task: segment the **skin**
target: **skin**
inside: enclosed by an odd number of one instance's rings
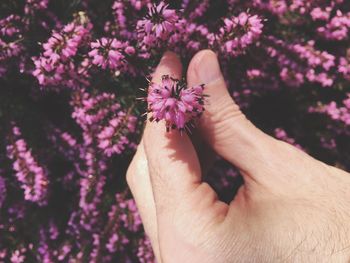
[[[198,127],[200,135],[213,150],[240,169],[244,179],[244,184],[230,205],[219,201],[213,189],[201,180],[203,170],[200,164],[194,145],[187,135],[181,135],[177,132],[166,133],[165,125],[147,122],[142,140],[127,173],[127,180],[138,206],[146,232],[149,236],[158,262],[162,263],[253,262],[350,262],[350,174],[334,167],[326,165],[294,147],[271,137],[255,127],[243,114],[228,93],[215,53],[209,50],[204,50],[196,54],[189,65],[187,72],[188,86],[205,83],[205,93],[209,95],[205,113],[201,118]],[[167,52],[163,57],[153,76],[153,81],[159,82],[162,75],[168,74],[181,79],[182,65],[175,53]]]

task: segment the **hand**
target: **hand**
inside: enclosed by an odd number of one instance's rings
[[[166,263],[247,262],[350,262],[350,177],[348,173],[320,162],[292,146],[269,136],[258,129],[246,119],[228,93],[216,56],[212,51],[200,51],[192,60],[186,73],[189,86],[205,83],[205,93],[209,95],[205,113],[201,118],[198,129],[202,136],[213,149],[224,158],[239,168],[244,178],[244,184],[230,205],[219,201],[215,192],[209,185],[201,181],[201,167],[194,147],[188,136],[175,132],[166,133],[164,125],[157,123],[147,123],[142,140],[127,173],[127,180],[138,206],[146,232],[149,236],[158,262]],[[166,52],[153,76],[153,81],[160,81],[162,75],[168,74],[177,78],[181,78],[182,66],[175,53]]]

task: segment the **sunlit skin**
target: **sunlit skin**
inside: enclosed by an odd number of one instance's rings
[[[206,110],[200,120],[198,128],[202,138],[217,153],[240,169],[244,179],[244,184],[230,205],[219,201],[215,192],[208,184],[201,182],[202,172],[196,151],[188,136],[175,131],[166,132],[164,123],[147,122],[142,140],[127,173],[128,183],[136,200],[146,232],[150,237],[157,260],[162,263],[185,262],[311,262],[350,262],[350,174],[334,167],[329,166],[315,159],[293,146],[273,138],[256,128],[242,113],[229,94],[222,76],[216,55],[212,51],[206,50],[196,54],[190,63],[186,73],[189,86],[205,83],[205,93],[209,95]],[[160,82],[162,75],[169,75],[175,78],[181,78],[182,65],[175,53],[167,52],[163,57],[153,76],[153,82]]]

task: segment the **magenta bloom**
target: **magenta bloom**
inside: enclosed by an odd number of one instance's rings
[[[177,15],[175,10],[168,8],[168,4],[163,3],[165,2],[160,2],[158,6],[154,5],[150,7],[148,13],[144,19],[138,21],[137,25],[138,37],[145,45],[150,46],[155,46],[159,40],[166,40],[170,35],[170,34],[174,32],[176,28],[176,23],[179,19],[178,15]]]
[[[219,32],[219,41],[223,52],[229,54],[233,56],[237,56],[244,53],[245,49],[252,44],[259,38],[262,33],[263,24],[261,19],[256,15],[252,16],[245,12],[241,12],[237,17],[228,18],[224,19],[225,26],[220,28]]]
[[[31,149],[28,149],[27,143],[24,139],[20,138],[21,133],[18,127],[14,126],[12,130],[14,139],[12,143],[7,146],[8,157],[13,161],[13,168],[16,173],[14,173],[21,186],[24,191],[24,198],[25,200],[37,203],[42,206],[47,204],[47,200],[48,184],[49,184],[47,172],[43,167],[38,164],[32,153]]]
[[[115,70],[120,69],[125,67],[125,58],[126,54],[131,55],[135,53],[135,49],[133,47],[129,46],[127,42],[122,42],[115,39],[103,38],[91,43],[91,47],[92,49],[89,53],[89,55],[92,59],[92,64],[99,66],[103,69],[108,69]]]
[[[171,129],[177,129],[181,131],[185,129],[194,119],[200,117],[204,110],[204,95],[203,93],[204,85],[200,85],[189,88],[186,87],[182,81],[172,78],[167,75],[163,75],[161,84],[151,83],[147,99],[148,105],[148,110],[151,114],[150,121],[156,121],[165,120],[167,132]]]
[[[109,121],[108,125],[103,128],[101,132],[97,135],[99,142],[98,147],[101,148],[108,157],[115,153],[120,154],[124,152],[125,148],[132,145],[131,141],[128,137],[129,133],[135,132],[137,118],[136,117],[126,113],[123,111],[119,111],[114,118]]]

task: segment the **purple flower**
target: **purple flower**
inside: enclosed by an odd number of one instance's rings
[[[178,15],[177,15],[175,10],[169,8],[169,5],[161,1],[158,5],[154,5],[150,6],[147,15],[143,19],[138,21],[137,24],[138,39],[147,46],[153,47],[158,45],[158,41],[165,41],[175,30],[175,24],[179,19]]]
[[[339,10],[337,10],[336,15],[324,26],[319,27],[317,30],[320,35],[329,40],[338,40],[336,41],[344,40],[349,38],[350,26],[350,12],[344,14]]]
[[[200,117],[204,110],[204,95],[203,93],[204,85],[200,85],[188,88],[182,82],[167,75],[163,75],[161,84],[151,83],[149,89],[149,93],[147,98],[148,106],[148,110],[151,114],[150,121],[156,121],[165,120],[167,131],[174,129],[183,130],[196,118]]]
[[[25,15],[26,14],[34,15],[36,10],[43,10],[47,9],[49,2],[49,0],[26,0],[26,4],[24,8]]]
[[[18,127],[14,126],[12,130],[13,134],[12,135],[11,144],[7,146],[8,157],[13,161],[13,169],[15,170],[17,179],[21,185],[21,187],[24,191],[24,198],[25,200],[37,203],[41,206],[47,204],[47,200],[48,180],[46,170],[41,166],[37,162],[34,158],[30,149],[29,151],[26,143],[23,138],[19,138],[21,134]]]
[[[135,132],[135,128],[137,119],[133,116],[122,111],[119,111],[115,117],[109,121],[109,124],[103,128],[103,130],[97,135],[99,142],[99,149],[100,147],[109,158],[113,153],[120,154],[124,151],[126,147],[129,147],[133,145],[129,139],[128,134]]]
[[[140,262],[141,263],[156,263],[151,243],[148,237],[144,236],[141,240],[140,238],[138,245],[139,245],[137,252],[137,256]]]
[[[233,56],[237,56],[244,53],[245,49],[252,44],[259,38],[262,33],[263,24],[261,19],[256,15],[252,16],[245,12],[241,12],[237,17],[228,18],[224,19],[224,26],[219,29],[219,33],[218,37],[221,50],[225,53]]]
[[[338,72],[341,73],[346,80],[350,80],[350,60],[349,58],[341,57],[339,59]]]
[[[10,259],[12,263],[21,263],[25,262],[25,258],[26,258],[24,254],[25,253],[25,249],[19,249],[21,250],[16,249],[18,250],[13,251]]]
[[[19,26],[21,24],[21,20],[20,16],[15,15],[11,15],[1,20],[0,21],[0,31],[1,35],[10,37],[21,32]]]
[[[135,49],[126,42],[122,42],[116,39],[105,38],[101,38],[101,39],[91,43],[91,48],[93,49],[89,52],[89,56],[92,60],[92,63],[104,69],[117,70],[126,70],[126,55],[132,55],[135,53]]]
[[[92,25],[84,15],[83,13],[81,18],[77,19],[63,27],[61,31],[54,30],[47,42],[42,45],[44,50],[42,54],[38,57],[33,58],[35,68],[32,73],[37,79],[40,85],[43,86],[50,86],[52,87],[63,86],[71,88],[77,88],[81,86],[87,86],[89,83],[89,74],[87,70],[88,66],[88,61],[85,59],[82,60],[78,59],[74,64],[73,60],[78,54],[78,50],[85,47],[90,38],[90,30],[92,29]]]

